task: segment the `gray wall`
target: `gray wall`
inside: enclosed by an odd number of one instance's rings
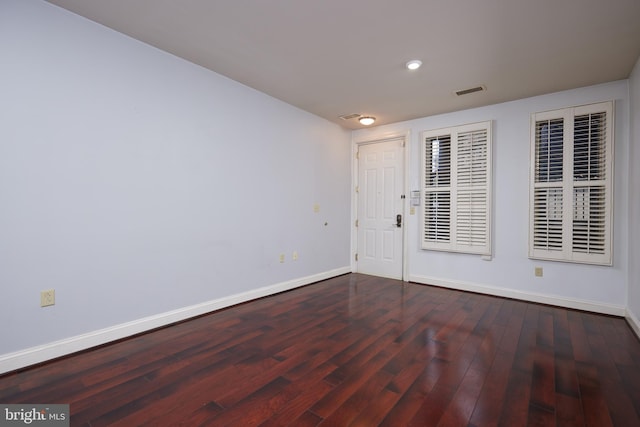
[[[420,250],[419,209],[408,217],[408,261],[409,278],[417,282],[434,283],[451,287],[620,315],[625,314],[627,297],[629,230],[628,210],[629,186],[629,105],[628,80],[604,84],[473,109],[408,121],[355,132],[354,140],[375,139],[377,135],[409,131],[411,136],[410,153],[409,190],[420,190],[420,132],[427,130],[491,120],[493,127],[493,259],[487,261],[476,255]],[[572,263],[532,260],[528,258],[530,141],[530,118],[532,113],[610,100],[615,101],[615,148],[613,266],[597,266]],[[535,266],[543,266],[543,277],[534,277]]]
[[[349,267],[350,199],[350,133],[338,126],[247,87],[44,2],[32,0],[3,0],[0,4],[0,282],[0,355],[79,336],[139,319],[305,277],[313,277]],[[40,291],[51,288],[56,290],[56,306],[40,308]],[[293,250],[299,253],[298,261],[292,261]]]

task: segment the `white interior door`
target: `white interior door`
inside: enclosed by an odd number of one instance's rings
[[[381,142],[361,145],[358,151],[357,236],[357,272],[396,279],[402,279],[403,267],[403,238],[404,216],[403,207],[404,175],[403,138]]]

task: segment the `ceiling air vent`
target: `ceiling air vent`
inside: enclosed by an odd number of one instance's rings
[[[478,87],[468,88],[470,89],[459,90],[455,92],[457,96],[460,96],[469,94],[486,90],[484,86],[476,86]]]
[[[358,114],[347,114],[349,115],[343,115],[338,117],[343,120],[348,120],[360,117],[362,115]]]

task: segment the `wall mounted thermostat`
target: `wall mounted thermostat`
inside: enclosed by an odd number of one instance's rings
[[[411,206],[419,206],[420,204],[420,191],[418,190],[412,190],[410,194],[411,204],[410,202]]]

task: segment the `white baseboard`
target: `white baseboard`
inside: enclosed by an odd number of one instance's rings
[[[571,299],[559,296],[532,293],[474,283],[454,281],[423,276],[410,276],[410,281],[422,284],[433,285],[459,290],[479,293],[531,302],[539,303],[568,308],[624,317],[628,313],[625,307],[583,300]]]
[[[629,324],[640,340],[640,321],[631,311],[627,309],[626,312],[626,318]]]
[[[0,355],[0,374],[9,372],[97,346],[191,318],[234,305],[281,292],[351,272],[350,266],[333,270],[272,285],[214,300],[147,317],[84,334],[7,354]]]

